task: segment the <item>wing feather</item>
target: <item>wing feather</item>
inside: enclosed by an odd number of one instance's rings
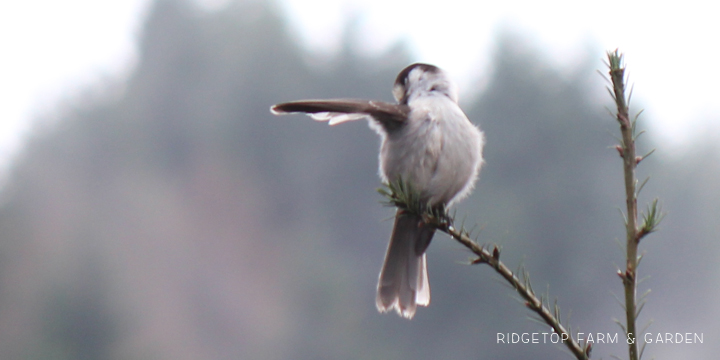
[[[405,120],[409,112],[408,106],[377,101],[346,99],[333,99],[329,100],[302,100],[278,104],[271,107],[271,112],[276,115],[280,115],[294,113],[304,113],[310,116],[317,121],[327,121],[330,125],[334,125],[345,122],[357,120],[370,117],[379,122],[384,127],[389,130],[399,127]]]

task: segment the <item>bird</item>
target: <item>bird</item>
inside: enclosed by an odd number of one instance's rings
[[[379,176],[385,184],[404,180],[419,195],[420,203],[443,211],[470,194],[474,187],[483,163],[484,133],[472,123],[458,105],[458,88],[445,71],[433,65],[422,63],[415,63],[406,67],[397,75],[392,91],[396,103],[373,100],[347,99],[303,100],[282,103],[271,106],[271,113],[277,115],[303,113],[318,121],[324,121],[331,125],[368,118],[370,127],[381,137],[379,159]],[[377,284],[376,308],[383,313],[395,310],[402,318],[413,319],[418,306],[429,306],[430,292],[427,268],[426,251],[436,230],[424,222],[422,216],[398,208],[395,215],[394,225]]]

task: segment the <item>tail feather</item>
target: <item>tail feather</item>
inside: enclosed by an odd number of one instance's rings
[[[427,271],[426,257],[424,252],[434,233],[434,229],[424,225],[420,217],[398,211],[395,220],[395,224],[379,279],[377,292],[376,305],[379,311],[386,312],[395,309],[399,315],[409,319],[414,316],[417,305],[426,306],[430,303],[430,292]]]

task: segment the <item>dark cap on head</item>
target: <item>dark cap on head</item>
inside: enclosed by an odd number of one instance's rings
[[[429,72],[434,73],[441,71],[439,68],[433,65],[422,63],[415,63],[408,66],[401,71],[398,75],[395,81],[395,86],[400,85],[405,86],[407,83],[407,79],[411,71],[416,68],[419,68],[425,72]]]
[[[408,66],[401,71],[396,78],[393,90],[393,94],[397,102],[406,106],[408,99],[408,82],[410,75],[413,70],[418,69],[425,73],[435,74],[443,72],[441,69],[433,65],[422,63],[415,63]]]

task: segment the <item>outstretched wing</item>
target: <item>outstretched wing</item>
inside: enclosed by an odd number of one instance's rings
[[[351,99],[332,99],[330,100],[303,100],[278,104],[272,106],[270,110],[273,114],[278,115],[293,113],[304,113],[310,116],[317,121],[328,121],[329,125],[335,125],[343,122],[361,119],[366,117],[370,117],[377,121],[388,130],[397,128],[406,121],[409,111],[408,105],[393,104],[380,101],[359,100]]]

